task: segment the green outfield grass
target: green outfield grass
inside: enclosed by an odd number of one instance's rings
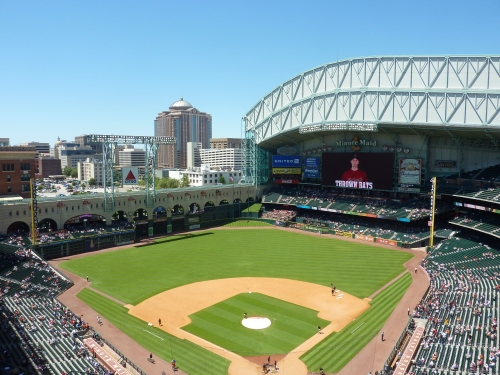
[[[219,346],[243,356],[249,356],[287,353],[318,332],[317,326],[325,327],[330,322],[317,317],[318,312],[310,309],[257,293],[242,293],[189,316],[193,322],[181,328]],[[262,330],[253,330],[242,326],[243,312],[247,312],[249,316],[262,316],[271,319],[271,326]]]
[[[272,224],[267,223],[267,222],[255,220],[248,220],[240,219],[242,220],[237,220],[233,222],[223,225],[226,227],[257,227],[268,226],[272,226]]]
[[[327,236],[314,236],[279,230],[248,229],[244,230],[215,230],[172,236],[158,240],[153,244],[87,256],[62,263],[61,267],[83,277],[89,275],[93,287],[126,303],[136,304],[152,296],[172,288],[200,281],[234,277],[271,277],[300,280],[328,286],[332,281],[337,288],[361,298],[367,297],[405,270],[402,264],[411,258],[410,254],[354,242],[340,240]]]
[[[191,375],[214,375],[227,374],[230,361],[201,347],[186,340],[181,340],[157,328],[148,326],[145,322],[129,314],[127,309],[99,294],[88,289],[83,289],[77,296],[98,313],[105,318],[130,337],[141,346],[155,355],[169,362],[175,358],[180,369]],[[160,369],[156,372],[160,374]]]
[[[324,340],[300,357],[300,358],[307,366],[310,371],[317,371],[319,367],[323,367],[326,373],[334,373],[340,370],[374,337],[379,334],[382,327],[412,282],[411,274],[407,273],[391,285],[374,298],[370,303],[371,307],[365,312],[339,332],[331,334]]]

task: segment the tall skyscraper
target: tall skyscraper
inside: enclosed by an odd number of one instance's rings
[[[154,122],[155,132],[155,136],[166,136],[175,137],[177,141],[175,145],[160,145],[158,153],[158,166],[162,168],[187,168],[187,143],[190,142],[201,144],[203,148],[209,148],[212,135],[212,118],[210,114],[198,110],[182,98],[170,106],[169,110],[159,113]]]

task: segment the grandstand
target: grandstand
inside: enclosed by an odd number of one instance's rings
[[[114,374],[115,370],[98,361],[84,341],[88,337],[101,342],[100,337],[88,323],[57,301],[57,296],[72,286],[72,282],[56,271],[37,254],[29,248],[0,242],[0,324],[2,328],[0,334],[0,345],[3,349],[0,355],[1,362],[13,374],[19,373],[30,374],[62,374],[71,372],[104,375]]]

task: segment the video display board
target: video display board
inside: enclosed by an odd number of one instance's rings
[[[352,153],[323,153],[322,158],[322,184],[328,186],[343,187],[357,189],[370,189],[393,190],[393,184],[394,158],[394,153]]]

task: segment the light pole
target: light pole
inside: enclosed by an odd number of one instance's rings
[[[231,207],[232,211],[232,222],[234,222],[234,178],[232,177],[230,177],[230,181],[232,182],[232,203]]]

